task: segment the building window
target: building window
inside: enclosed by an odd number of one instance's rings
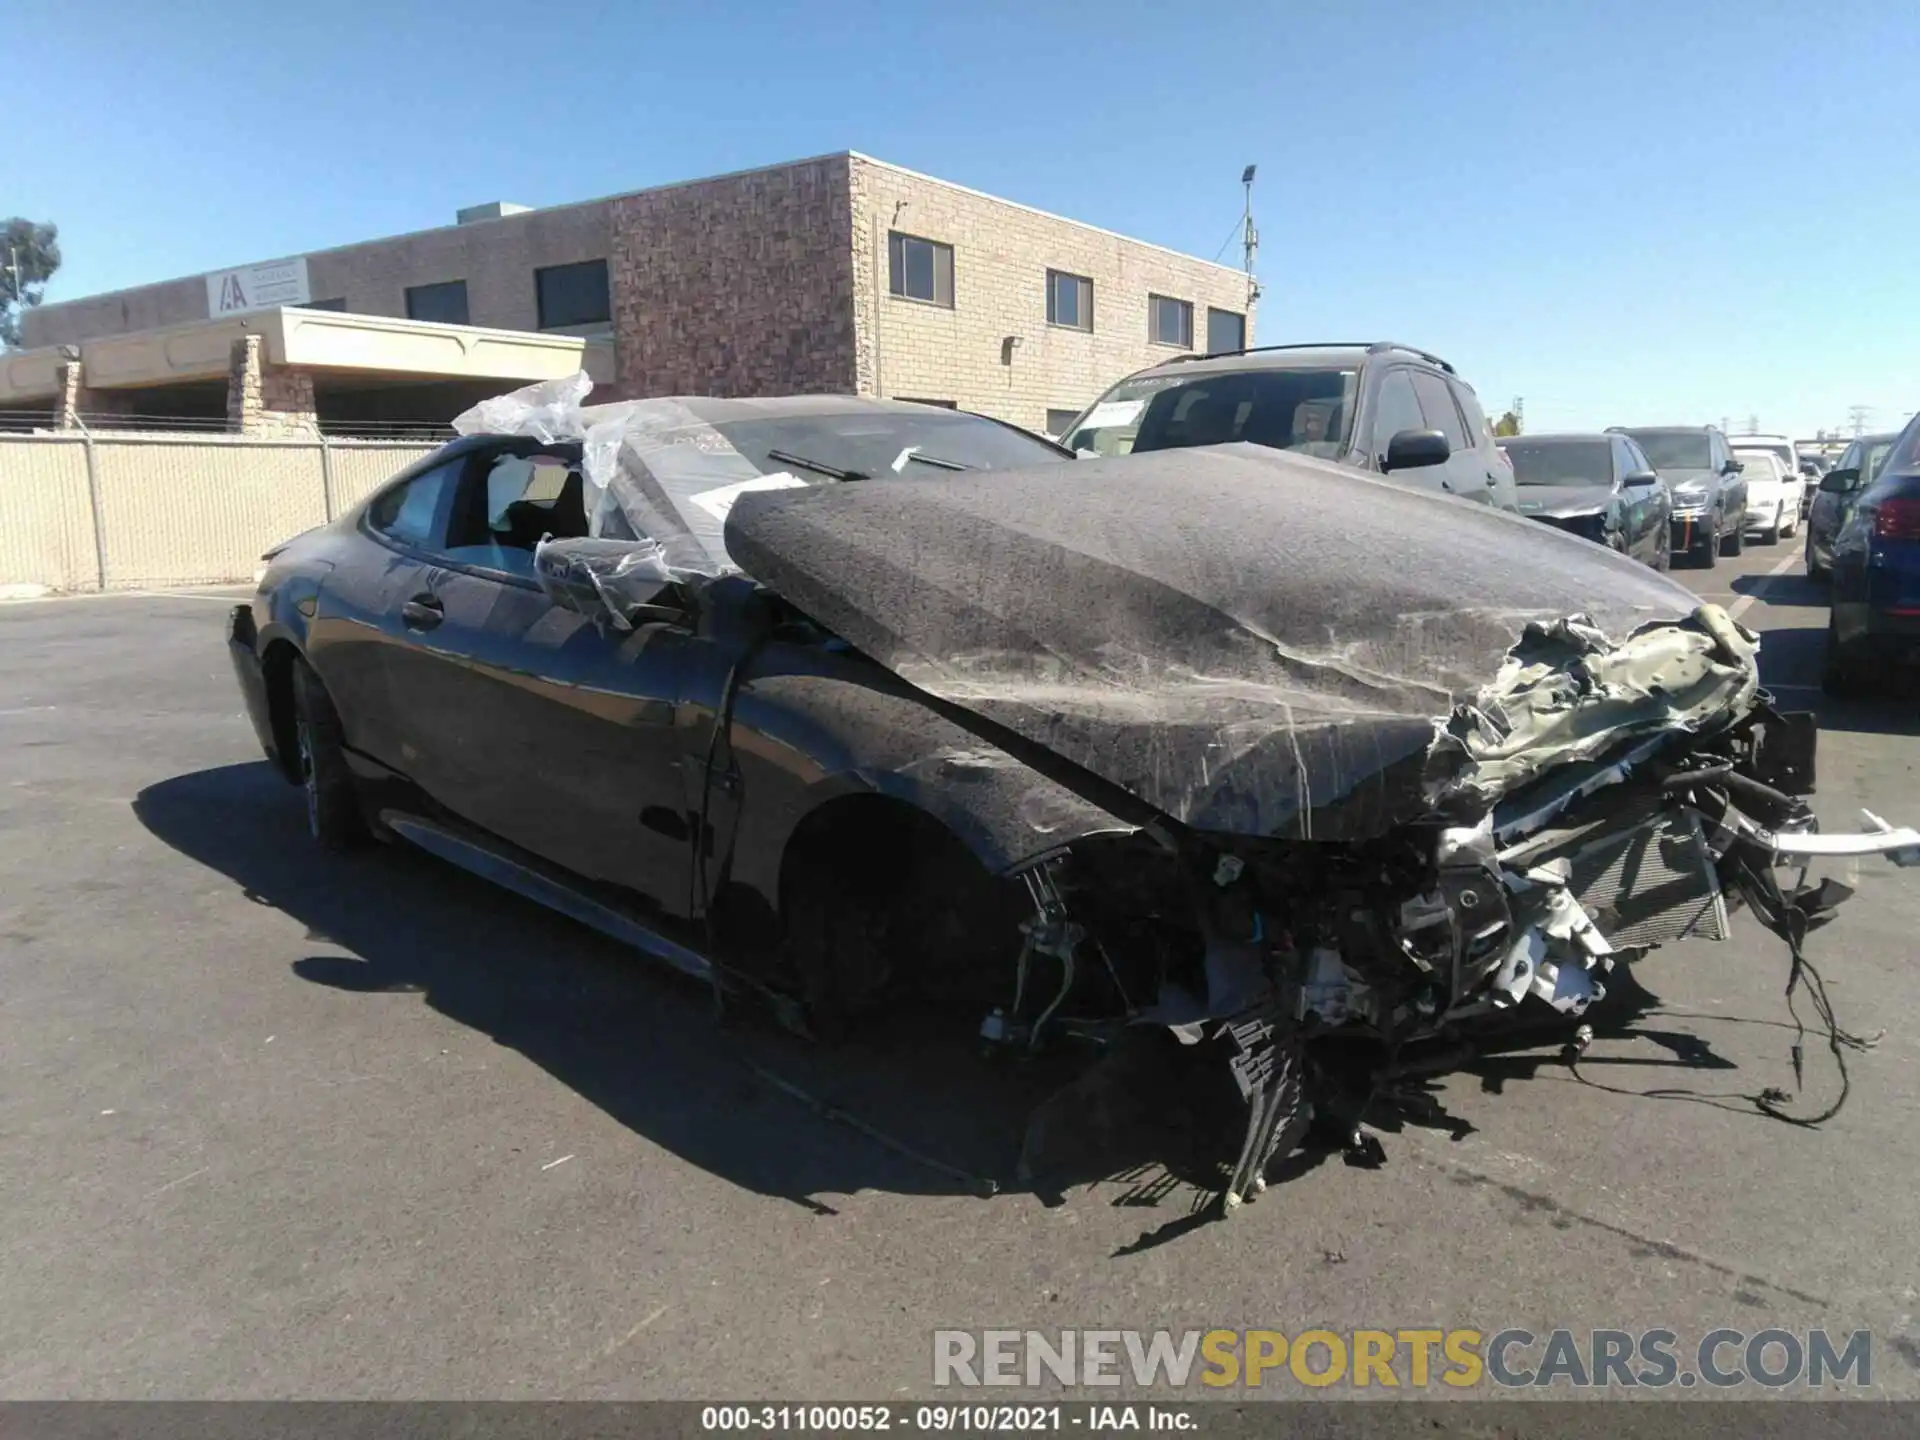
[[[1093,287],[1090,278],[1049,270],[1047,274],[1047,320],[1049,324],[1091,332],[1093,328]]]
[[[344,312],[348,309],[345,297],[328,299],[307,301],[301,308],[316,310],[336,312]]]
[[[536,269],[534,273],[538,305],[539,327],[543,330],[607,323],[611,318],[607,261],[601,259]]]
[[[1149,338],[1151,343],[1190,348],[1192,343],[1192,303],[1150,293],[1149,298]]]
[[[1244,314],[1209,307],[1207,314],[1207,350],[1209,354],[1215,354],[1242,351],[1246,346]]]
[[[893,295],[953,307],[953,250],[950,245],[890,231],[890,290]]]
[[[466,283],[463,279],[452,281],[406,288],[405,295],[408,318],[419,321],[465,325],[469,322],[469,316]]]
[[[1064,436],[1081,411],[1074,409],[1059,409],[1049,408],[1046,413],[1046,432],[1048,436],[1057,440]]]

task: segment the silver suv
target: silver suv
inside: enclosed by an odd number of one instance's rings
[[[1207,356],[1182,356],[1141,371],[1116,384],[1068,427],[1064,442],[1078,453],[1101,456],[1244,441],[1332,460],[1507,510],[1518,510],[1512,466],[1497,446],[1474,391],[1447,362],[1425,351],[1387,342],[1271,346]]]

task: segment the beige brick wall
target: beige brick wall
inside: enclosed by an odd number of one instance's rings
[[[1194,348],[1204,349],[1208,306],[1246,313],[1246,280],[1238,272],[856,156],[851,164],[862,391],[893,397],[945,400],[1037,430],[1044,428],[1048,409],[1079,409],[1124,374],[1183,352],[1148,341],[1148,294],[1162,294],[1193,303]],[[893,229],[954,246],[954,308],[950,309],[889,294],[888,230]],[[1047,324],[1045,277],[1049,268],[1084,276],[1093,281],[1094,331],[1090,334]],[[1008,335],[1022,341],[1004,364]],[[1253,316],[1247,316],[1247,343],[1253,343]]]
[[[855,274],[852,259],[848,156],[841,155],[625,196],[614,202],[612,284],[618,393],[623,396],[674,394],[757,396],[815,392],[852,393],[856,385]]]
[[[411,286],[465,279],[470,324],[523,331],[539,329],[534,269],[611,256],[613,201],[595,201],[372,241],[306,255],[310,290],[313,300],[345,299],[350,312],[406,317],[405,290]],[[23,326],[24,346],[63,344],[208,318],[205,276],[195,276],[42,307],[27,312]]]

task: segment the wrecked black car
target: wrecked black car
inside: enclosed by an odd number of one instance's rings
[[[1093,1064],[1151,1030],[1233,1082],[1240,1113],[1217,1188],[1231,1209],[1320,1114],[1352,1129],[1408,1066],[1446,1064],[1520,1016],[1575,1030],[1622,964],[1683,935],[1725,939],[1739,903],[1787,942],[1798,982],[1804,937],[1845,893],[1805,875],[1815,856],[1874,852],[1920,860],[1920,835],[1880,824],[1862,835],[1817,834],[1808,807],[1816,740],[1810,717],[1779,712],[1759,685],[1754,635],[1645,566],[1521,519],[1274,450],[1236,445],[1056,464],[1055,446],[979,418],[865,400],[649,401],[585,408],[583,378],[486,403],[459,422],[467,437],[270,558],[255,599],[232,614],[233,660],[263,747],[305,795],[315,838],[402,837],[713,981],[718,996],[760,996],[790,1025],[828,1036],[872,1023],[903,991],[936,998],[992,1044],[1025,1050],[1084,1041]]]

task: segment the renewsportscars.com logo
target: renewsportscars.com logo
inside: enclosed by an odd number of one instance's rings
[[[1714,1329],[1689,1343],[1673,1330],[1556,1329],[1541,1335],[1518,1327],[1495,1331],[1420,1328],[1389,1330],[1126,1330],[940,1330],[933,1335],[933,1381],[936,1386],[1110,1387],[1129,1384],[1141,1390],[1244,1387],[1456,1388],[1730,1388],[1742,1386],[1868,1389],[1872,1379],[1872,1336],[1867,1332]]]

